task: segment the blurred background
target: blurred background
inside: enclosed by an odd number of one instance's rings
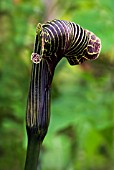
[[[89,61],[79,66],[70,66],[66,60],[67,59],[62,59],[59,63],[56,69],[52,87],[51,119],[48,133],[43,143],[40,159],[41,170],[114,170],[114,75],[114,1],[112,0],[58,0],[33,0],[29,1],[25,0],[1,0],[0,5],[0,87],[0,170],[20,170],[24,168],[24,165],[26,153],[27,139],[25,125],[26,102],[27,100],[31,68],[31,62],[30,57],[33,50],[36,26],[40,22],[42,23],[48,20],[57,18],[72,21],[93,32],[102,40],[102,50],[98,59],[94,61]]]

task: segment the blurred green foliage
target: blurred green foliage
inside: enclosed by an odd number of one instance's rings
[[[48,19],[58,18],[73,21],[79,24],[83,27],[92,31],[100,37],[102,42],[102,51],[100,56],[96,61],[88,62],[79,66],[71,67],[64,58],[57,66],[52,87],[52,101],[50,126],[46,137],[44,141],[40,161],[42,170],[113,170],[114,164],[114,91],[114,79],[113,75],[114,59],[114,36],[113,32],[114,28],[114,19],[113,0],[103,1],[105,0],[75,0],[66,1],[62,0],[47,0],[37,1],[33,0],[29,1],[19,0],[1,0],[0,11],[0,34],[1,32],[0,41],[0,116],[0,170],[18,170],[23,169],[24,165],[26,150],[26,143],[27,141],[25,127],[25,121],[26,103],[30,77],[31,65],[30,56],[33,49],[35,33],[35,29],[38,22],[43,22]]]

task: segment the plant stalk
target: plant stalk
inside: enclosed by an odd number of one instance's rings
[[[25,166],[25,170],[37,170],[38,165],[38,161],[40,150],[41,145],[46,134],[48,129],[50,118],[50,95],[51,83],[53,78],[54,70],[61,57],[51,56],[52,57],[41,56],[43,57],[39,63],[33,63],[32,66],[31,78],[27,104],[26,117],[26,127],[28,139],[28,143],[26,159]],[[37,54],[42,55],[42,45],[43,39],[44,38],[40,37],[40,31],[36,36],[34,51],[35,56]]]
[[[41,62],[37,64],[33,64],[32,69],[31,79],[29,92],[28,97],[27,107],[26,116],[26,126],[28,138],[28,143],[26,161],[25,166],[25,170],[36,170],[37,168],[38,160],[40,149],[41,144],[47,132],[50,118],[50,85],[52,80],[52,76],[50,73],[48,64],[46,60],[42,60]]]

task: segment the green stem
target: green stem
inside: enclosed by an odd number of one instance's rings
[[[32,134],[34,135],[29,136],[28,142],[27,153],[25,166],[25,170],[36,170],[38,165],[38,160],[40,151],[41,141],[37,139],[36,135]]]

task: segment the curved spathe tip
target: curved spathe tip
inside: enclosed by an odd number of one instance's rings
[[[101,49],[101,41],[94,33],[87,30],[85,30],[88,37],[88,43],[86,51],[85,56],[86,57],[90,60],[94,60],[97,59],[100,53]]]

